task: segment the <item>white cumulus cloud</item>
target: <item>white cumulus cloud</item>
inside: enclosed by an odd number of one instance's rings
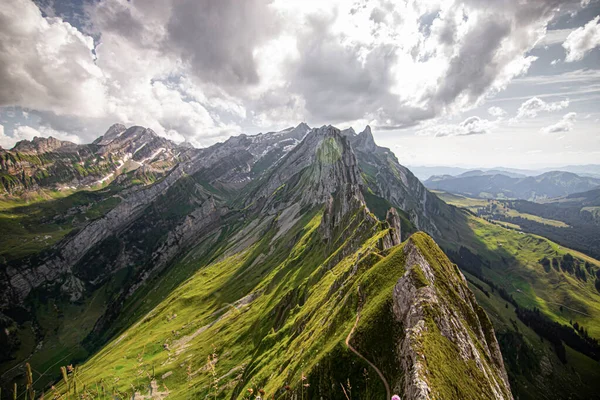
[[[488,113],[493,116],[498,118],[502,117],[508,113],[503,109],[501,107],[493,106],[488,108]]]
[[[93,48],[93,39],[59,18],[44,18],[36,5],[30,1],[4,0],[0,3],[0,89],[0,106],[14,105],[52,112],[59,115],[72,114],[88,117],[96,117],[104,114],[106,101],[105,78],[101,69],[94,63]]]
[[[522,103],[517,112],[516,119],[529,118],[535,118],[539,113],[543,112],[547,112],[558,111],[563,109],[569,106],[569,101],[568,99],[558,102],[551,102],[549,103],[537,97],[534,97],[529,99]]]
[[[584,26],[577,29],[570,33],[563,44],[566,51],[566,55],[565,62],[574,62],[583,59],[586,54],[593,49],[600,46],[600,16],[597,16]]]
[[[436,137],[459,136],[465,136],[485,134],[490,133],[496,124],[495,122],[480,118],[476,116],[472,116],[467,118],[459,124],[435,124],[427,128],[420,130],[417,134],[424,135],[431,135]]]
[[[563,132],[567,132],[572,130],[574,126],[576,116],[576,112],[571,112],[564,115],[560,121],[555,124],[542,128],[541,132],[546,134],[553,133]]]

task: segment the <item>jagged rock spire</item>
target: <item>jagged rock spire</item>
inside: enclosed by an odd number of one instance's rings
[[[375,151],[378,147],[375,142],[372,133],[371,129],[368,124],[363,131],[356,137],[355,142],[355,147],[360,150],[369,152],[371,151]]]
[[[386,216],[386,220],[392,230],[391,234],[393,245],[401,243],[401,221],[398,213],[395,207],[391,207],[387,212]]]

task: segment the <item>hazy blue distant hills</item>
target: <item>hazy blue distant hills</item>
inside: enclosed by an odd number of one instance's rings
[[[411,171],[422,181],[428,180],[431,176],[440,175],[446,175],[455,176],[469,171],[471,169],[458,167],[436,166],[410,166]]]
[[[490,168],[470,168],[446,166],[408,166],[421,181],[425,181],[433,176],[440,175],[444,175],[457,176],[472,172],[501,173],[508,176],[518,177],[521,176],[537,176],[547,172],[556,171],[561,171],[574,173],[581,176],[600,178],[600,164],[590,164],[586,165],[570,165],[557,167],[533,169],[525,169],[501,167],[501,166]]]
[[[494,170],[486,171],[475,170],[466,172],[457,176],[446,175],[440,176],[432,176],[424,182],[428,188],[456,193],[474,197],[486,198],[539,200],[564,196],[600,187],[600,179],[578,175],[573,173],[562,171],[551,171],[535,176],[527,176],[511,172],[506,172]]]

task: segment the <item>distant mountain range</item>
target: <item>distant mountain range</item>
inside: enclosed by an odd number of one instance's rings
[[[433,176],[440,175],[447,175],[456,176],[473,171],[495,172],[514,177],[522,176],[537,176],[546,172],[557,171],[570,172],[582,176],[592,177],[600,179],[600,164],[590,164],[586,165],[570,165],[550,168],[530,169],[523,169],[502,167],[484,168],[471,168],[440,166],[408,166],[421,181],[425,181]]]
[[[457,176],[446,175],[429,177],[424,183],[428,189],[441,190],[473,197],[503,199],[521,199],[535,201],[569,195],[575,193],[587,191],[595,188],[600,187],[600,179],[591,177],[581,176],[570,172],[560,171],[553,171],[534,176],[527,176],[512,172],[493,170],[484,171],[475,170],[466,172]]]

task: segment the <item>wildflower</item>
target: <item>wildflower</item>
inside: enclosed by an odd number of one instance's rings
[[[307,383],[302,386],[306,387],[309,387],[310,385],[311,384]]]
[[[392,400],[401,400],[401,398],[397,395],[393,395],[391,399]]]
[[[254,394],[253,393],[253,389],[252,388],[248,388],[247,390],[250,395]]]
[[[287,385],[284,387],[286,391],[290,391],[291,389],[292,388],[288,385]]]
[[[260,388],[262,389],[259,389],[259,394],[264,396],[265,394],[265,393],[264,389]]]

